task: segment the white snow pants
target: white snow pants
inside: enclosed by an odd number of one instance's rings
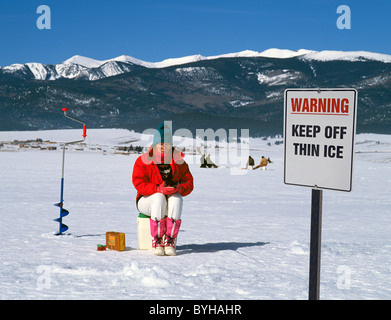
[[[168,196],[166,196],[161,193],[156,193],[149,196],[142,196],[139,200],[137,206],[139,211],[144,214],[151,217],[154,221],[156,219],[160,220],[167,216],[173,219],[178,220],[181,218],[183,202],[182,196],[178,193]]]

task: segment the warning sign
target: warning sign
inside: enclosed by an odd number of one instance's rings
[[[286,89],[284,99],[284,180],[285,184],[297,185],[323,189],[330,189],[349,192],[352,188],[352,178],[354,147],[356,128],[357,91],[353,89]]]

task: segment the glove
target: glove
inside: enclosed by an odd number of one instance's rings
[[[180,184],[178,184],[176,188],[176,192],[180,194],[182,190],[182,188]]]
[[[168,187],[164,186],[164,181],[163,183],[157,186],[157,192],[159,192],[165,195],[171,195],[179,191],[176,190],[179,188],[175,187]]]

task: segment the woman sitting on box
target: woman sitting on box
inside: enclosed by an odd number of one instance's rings
[[[171,129],[165,121],[156,129],[153,139],[153,144],[146,153],[142,154],[135,162],[133,170],[132,181],[137,191],[136,205],[139,211],[150,217],[150,225],[152,240],[152,252],[156,255],[176,255],[175,241],[181,224],[183,197],[191,193],[193,189],[193,177],[186,162],[183,160],[184,154],[173,147]],[[163,236],[165,236],[165,240],[163,244]]]

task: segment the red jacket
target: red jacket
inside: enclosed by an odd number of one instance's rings
[[[163,182],[158,167],[152,159],[152,154],[153,150],[151,147],[147,152],[138,157],[133,167],[132,182],[137,191],[137,200],[142,196],[148,196],[157,192],[157,186]],[[172,181],[181,185],[180,195],[185,196],[191,193],[193,189],[193,177],[189,170],[187,163],[183,160],[184,154],[173,147],[173,156],[171,161],[172,175]]]

